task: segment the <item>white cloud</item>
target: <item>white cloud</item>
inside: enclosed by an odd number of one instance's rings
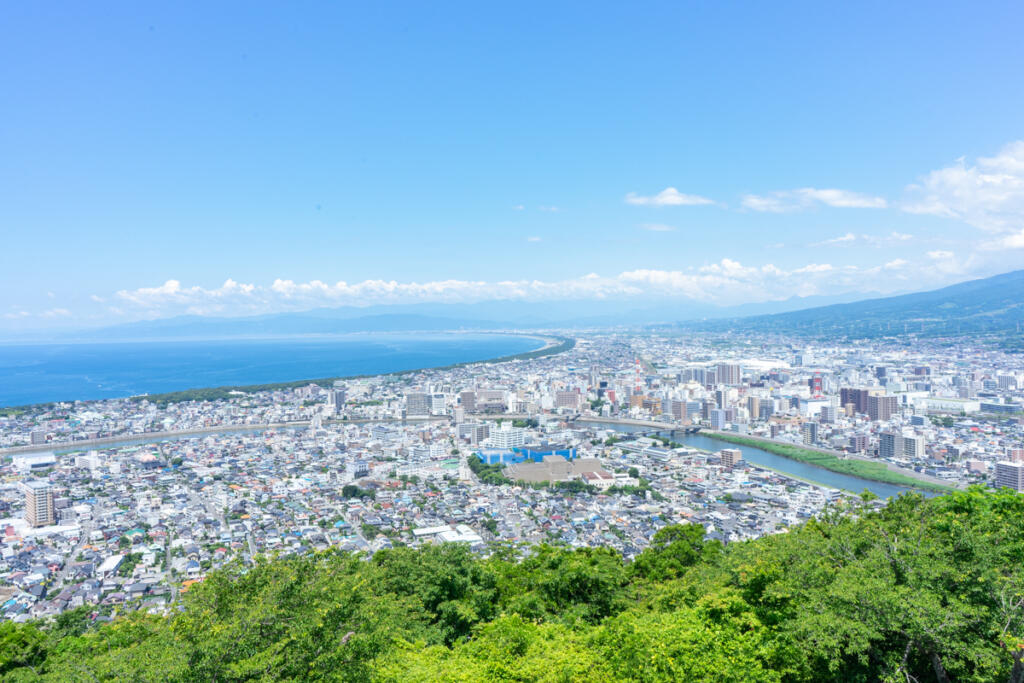
[[[1024,230],[1007,235],[993,242],[987,243],[983,246],[987,249],[993,250],[1002,249],[1017,249],[1024,248]]]
[[[32,315],[27,311],[22,310],[11,313],[7,313],[3,316],[8,319],[20,319],[29,317]]]
[[[526,238],[527,243],[528,242],[533,242],[531,243],[541,242],[542,240],[540,237],[536,236],[531,236]]]
[[[800,211],[819,204],[837,208],[885,208],[888,204],[884,198],[862,194],[846,190],[836,189],[799,188],[794,190],[778,191],[763,195],[748,194],[743,197],[741,203],[744,208],[760,212],[782,213]]]
[[[530,280],[485,281],[451,280],[424,282],[399,282],[392,280],[368,280],[354,283],[276,279],[270,285],[242,284],[229,279],[218,288],[188,287],[173,279],[159,286],[118,291],[116,298],[127,315],[135,317],[157,317],[186,313],[201,315],[238,315],[305,310],[320,307],[432,302],[459,303],[498,300],[544,301],[548,300],[632,298],[671,299],[694,299],[722,305],[848,291],[885,293],[896,288],[905,289],[907,276],[917,276],[921,286],[946,284],[961,267],[953,261],[940,261],[918,268],[900,258],[868,268],[815,262],[786,269],[770,263],[755,267],[727,258],[688,270],[635,269],[610,276],[594,274],[554,281]],[[947,264],[942,270],[934,268],[938,263]]]
[[[40,315],[40,317],[47,318],[69,317],[72,313],[68,310],[63,308],[55,308],[44,311]]]
[[[888,235],[881,236],[848,232],[849,233],[833,238],[810,244],[810,246],[852,246],[858,243],[864,243],[874,247],[889,246],[901,242],[909,241],[913,236],[905,233],[893,232]]]
[[[521,204],[512,206],[513,210],[519,211],[523,211],[525,208],[525,206]]]
[[[907,189],[908,198],[902,205],[903,210],[910,213],[931,215],[962,220],[974,227],[996,234],[1007,234],[988,246],[992,248],[1009,247],[1024,247],[1024,141],[1016,141],[1006,145],[995,157],[979,158],[971,166],[962,158],[950,166],[933,171]]]
[[[650,224],[644,224],[639,227],[644,230],[656,232],[671,232],[676,231],[675,227],[669,225],[654,223]]]
[[[560,211],[559,207],[555,206],[539,206],[539,211],[550,212],[558,212]]]
[[[941,260],[950,259],[954,257],[954,253],[950,251],[942,250],[927,251],[927,256],[932,259],[937,260]]]
[[[645,206],[693,206],[714,204],[712,200],[701,196],[681,193],[675,187],[669,187],[652,196],[642,196],[632,192],[628,193],[625,198],[626,203]]]
[[[833,270],[833,267],[829,264],[810,264],[797,269],[792,272],[799,273],[824,273]]]
[[[834,245],[843,246],[851,244],[857,240],[857,236],[853,233],[847,233],[841,236],[825,240],[813,244],[810,246],[830,246]]]

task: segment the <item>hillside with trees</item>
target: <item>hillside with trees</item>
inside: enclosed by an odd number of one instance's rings
[[[719,331],[764,332],[783,332],[789,335],[861,338],[900,336],[910,333],[945,336],[986,333],[1006,334],[1019,340],[1020,325],[1024,322],[1024,301],[1019,293],[1024,290],[1024,269],[986,278],[959,283],[941,289],[766,315],[684,323],[686,327]]]
[[[877,512],[867,499],[781,534],[726,546],[706,541],[702,527],[671,525],[660,530],[651,546],[630,563],[608,548],[501,548],[485,559],[460,546],[388,549],[367,558],[335,552],[259,561],[255,566],[216,571],[184,593],[182,608],[168,618],[134,613],[97,627],[82,609],[50,622],[0,625],[0,676],[14,681],[231,681],[254,680],[409,681],[1023,681],[1024,664],[1024,496],[976,488],[931,499],[906,494]]]

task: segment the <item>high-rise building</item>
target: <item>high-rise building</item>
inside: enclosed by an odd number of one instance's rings
[[[556,408],[565,408],[573,410],[579,409],[581,394],[576,391],[556,391],[555,396],[555,404]]]
[[[730,469],[734,468],[739,463],[742,461],[742,452],[738,449],[722,449],[720,452],[721,461],[723,466]]]
[[[741,382],[741,366],[737,364],[718,364],[716,368],[716,378],[718,383],[729,385],[739,385]]]
[[[904,455],[914,459],[923,459],[925,456],[925,439],[920,436],[903,436]]]
[[[759,396],[748,396],[747,401],[747,408],[751,419],[758,419],[760,416],[760,407],[761,401]]]
[[[995,473],[996,487],[1008,487],[1016,491],[1024,491],[1024,463],[1018,462],[1013,462],[1004,461],[996,463]]]
[[[719,430],[723,430],[727,423],[727,410],[716,408],[710,411],[710,420],[712,429]]]
[[[525,445],[527,438],[527,430],[522,428],[513,427],[510,423],[504,423],[500,429],[491,431],[488,439],[492,447],[497,448],[507,449]]]
[[[867,436],[860,434],[858,435],[853,435],[849,437],[849,442],[848,449],[852,452],[863,452],[867,450]]]
[[[462,391],[459,396],[460,405],[463,407],[466,413],[474,413],[476,410],[476,393],[473,391]]]
[[[715,403],[718,408],[725,408],[727,403],[728,392],[724,389],[720,389],[715,391]]]
[[[837,421],[838,413],[838,409],[834,406],[822,406],[819,412],[819,418],[822,423],[833,424]]]
[[[867,414],[867,399],[870,394],[868,389],[850,388],[840,388],[840,404],[843,406],[852,405],[855,413],[863,414]]]
[[[892,416],[898,412],[898,399],[896,396],[880,395],[869,395],[867,401],[867,414],[872,421],[888,421]]]
[[[905,448],[904,441],[904,437],[900,434],[892,432],[882,432],[879,437],[879,449],[878,454],[880,458],[893,458],[903,456]]]
[[[806,422],[801,425],[801,432],[804,445],[812,445],[818,442],[818,423],[814,422]]]
[[[426,417],[430,415],[431,400],[429,395],[425,393],[418,392],[406,394],[406,417]]]
[[[446,396],[442,393],[435,393],[430,396],[430,414],[435,416],[440,415],[444,415],[446,412],[446,404],[447,406]]]
[[[42,480],[30,480],[22,483],[26,494],[25,511],[25,518],[31,527],[38,527],[55,524],[55,519],[53,490],[49,482]]]
[[[457,432],[460,439],[465,439],[474,445],[481,443],[489,437],[490,431],[490,425],[487,423],[462,423],[457,426]]]
[[[808,384],[810,392],[812,396],[820,396],[823,392],[823,380],[821,374],[816,372],[813,376],[808,379]]]
[[[506,397],[506,392],[501,390],[481,390],[476,392],[477,409],[484,412],[492,412],[494,413],[505,412],[507,404]]]
[[[330,410],[331,414],[336,415],[341,414],[344,410],[347,399],[347,392],[345,386],[339,382],[335,382],[332,388],[328,390],[327,403]]]

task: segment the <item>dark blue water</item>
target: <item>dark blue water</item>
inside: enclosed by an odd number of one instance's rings
[[[814,482],[826,487],[840,489],[859,494],[866,489],[882,498],[888,498],[912,490],[907,488],[869,480],[829,470],[778,455],[756,447],[735,444],[699,434],[685,434],[676,433],[670,437],[675,441],[697,449],[714,452],[726,448],[740,449],[745,461],[802,479]],[[612,423],[591,423],[622,432],[651,432],[650,428],[632,425],[620,425]],[[938,495],[932,492],[919,491],[928,497]]]
[[[113,398],[214,386],[258,384],[365,374],[380,374],[487,359],[539,349],[544,343],[536,338],[508,335],[482,334],[362,334],[310,339],[239,340],[0,346],[0,407],[45,402]]]

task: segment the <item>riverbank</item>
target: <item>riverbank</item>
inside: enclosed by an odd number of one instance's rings
[[[718,431],[702,430],[709,437],[730,443],[758,448],[774,454],[834,472],[857,477],[862,479],[911,488],[923,489],[939,493],[946,493],[952,491],[953,487],[932,481],[917,473],[913,476],[889,469],[886,463],[856,459],[843,459],[833,454],[817,449],[802,448],[796,445],[786,444],[759,437],[745,436]]]
[[[910,470],[887,467],[885,463],[881,463],[854,456],[847,456],[851,459],[840,458],[841,454],[820,449],[792,447],[793,451],[786,449],[789,445],[761,437],[702,429],[698,434],[707,438],[757,449],[808,466],[869,482],[938,493],[945,493],[955,489],[935,478]],[[611,427],[620,426],[645,431],[680,431],[686,427],[672,423],[626,418],[584,417],[576,419],[580,422],[603,425]],[[852,489],[825,482],[825,486]],[[810,480],[822,484],[812,475],[804,476]],[[800,457],[800,451],[806,457]]]

